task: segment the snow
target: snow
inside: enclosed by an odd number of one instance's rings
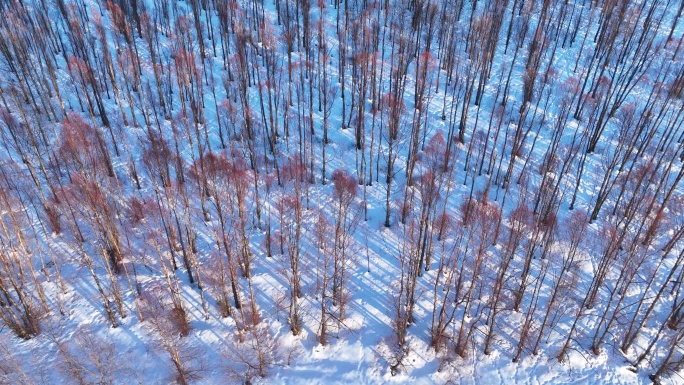
[[[288,260],[274,244],[274,256],[266,257],[264,225],[267,215],[278,232],[277,201],[293,189],[274,186],[267,196],[261,179],[262,218],[257,227],[255,209],[249,208],[249,248],[253,255],[251,278],[261,322],[253,333],[265,333],[271,362],[264,377],[256,375],[249,380],[259,384],[597,384],[649,384],[649,376],[666,353],[666,337],[657,345],[653,358],[634,373],[631,362],[644,350],[664,321],[675,294],[665,294],[629,353],[619,351],[622,324],[616,325],[596,356],[590,350],[593,332],[623,265],[613,264],[593,308],[584,310],[564,363],[556,358],[597,269],[599,255],[598,235],[611,219],[612,196],[604,206],[600,219],[590,224],[587,242],[581,246],[578,288],[560,300],[556,321],[543,339],[539,356],[526,347],[519,362],[511,362],[538,274],[543,261],[534,258],[522,311],[514,312],[508,300],[499,315],[491,355],[482,354],[486,329],[482,318],[465,357],[458,356],[448,347],[438,354],[430,344],[433,290],[439,257],[418,280],[414,321],[407,330],[406,354],[397,373],[392,373],[394,302],[401,275],[400,257],[407,227],[400,223],[399,200],[403,198],[407,180],[405,168],[411,132],[402,132],[391,190],[393,209],[390,228],[384,227],[385,211],[387,138],[379,136],[380,113],[376,116],[375,150],[381,145],[379,176],[373,159],[373,184],[360,189],[353,207],[360,205],[366,192],[367,221],[361,216],[348,250],[347,313],[338,328],[330,326],[325,347],[317,340],[320,326],[320,298],[318,269],[324,258],[316,244],[319,211],[333,222],[336,207],[331,172],[341,167],[354,174],[358,160],[353,128],[340,129],[342,108],[339,96],[330,111],[327,185],[321,184],[322,113],[314,109],[315,183],[308,186],[308,194],[299,196],[303,206],[301,333],[294,337],[288,323]],[[58,264],[48,263],[46,274],[39,273],[51,309],[41,316],[41,333],[27,341],[17,337],[6,327],[0,328],[0,383],[76,383],[63,348],[81,362],[94,381],[100,381],[93,356],[98,355],[112,377],[101,382],[158,384],[175,382],[175,371],[159,335],[150,319],[141,320],[135,285],[145,294],[167,290],[160,260],[152,251],[147,219],[134,226],[119,218],[130,246],[124,260],[130,277],[118,276],[126,317],[118,317],[119,327],[111,328],[99,293],[68,228],[61,234],[51,233],[35,211],[28,214],[36,232],[35,252],[47,261],[53,254]],[[511,65],[511,53],[504,54],[501,38],[481,106],[470,105],[466,144],[457,144],[455,169],[445,207],[449,213],[457,217],[461,204],[489,187],[489,201],[503,209],[504,217],[531,193],[516,181],[524,166],[534,187],[544,177],[537,172],[552,138],[554,120],[558,115],[557,95],[551,94],[551,109],[545,111],[543,95],[529,109],[527,119],[542,113],[546,123],[530,131],[523,143],[524,156],[514,161],[512,180],[507,191],[487,173],[464,172],[465,158],[475,132],[485,132],[493,112],[501,67]],[[178,255],[180,267],[175,275],[191,328],[188,336],[175,338],[196,384],[240,383],[245,380],[244,355],[254,354],[248,330],[245,342],[239,342],[238,321],[220,314],[215,293],[205,289],[208,318],[205,314],[197,283],[191,283]],[[588,155],[574,210],[591,211],[600,187],[605,160],[616,144],[609,140],[618,125],[614,117],[595,152]],[[203,221],[196,198],[187,208],[175,201],[181,215],[188,210],[197,233],[198,262],[204,271],[215,270],[214,257],[223,253],[217,245],[218,218]],[[508,98],[514,115],[505,118],[495,152],[504,173],[510,160],[511,139],[517,127],[524,54],[516,60]],[[556,52],[557,85],[582,74],[572,72],[576,58],[586,58],[594,43],[589,38],[584,52],[578,52],[582,37],[596,32],[585,9],[575,44]],[[118,138],[142,170],[142,143],[146,140],[144,127],[123,126],[115,98],[104,99]],[[144,189],[137,191],[131,177],[128,156],[113,157],[120,191],[110,191],[123,207],[123,197],[155,198],[152,178],[139,170]],[[450,122],[441,119],[446,97],[447,115],[453,94],[431,85],[425,128],[427,139],[439,132],[447,134]],[[205,83],[203,96],[210,144],[215,151],[221,147],[211,87]],[[480,278],[487,285],[472,306],[487,306],[495,256],[503,250],[501,239],[487,250],[490,260]],[[558,216],[563,229],[570,217],[569,205],[578,172],[574,169],[566,174]],[[338,79],[335,10],[328,3],[326,28],[332,55],[329,75]],[[415,61],[408,70],[402,131],[410,128],[414,103]],[[77,111],[79,103],[61,55],[57,80],[64,96]],[[88,232],[84,248],[93,255],[97,275],[110,291],[105,262],[97,257],[97,235]],[[188,166],[198,155],[189,132],[179,129],[181,153]],[[291,125],[291,137],[279,139],[280,163],[297,151],[297,130]],[[220,85],[224,75],[221,54],[206,59],[207,73]],[[154,82],[150,57],[143,39],[138,39],[144,81]],[[585,122],[570,118],[560,143],[569,144],[575,131],[584,129]],[[625,304],[631,310],[646,288],[644,284],[630,286]],[[535,321],[538,325],[552,288],[547,282],[542,287]],[[681,248],[679,244],[667,257],[656,285],[660,285]],[[647,97],[649,85],[639,85],[630,94],[630,101]],[[144,124],[140,108],[123,101],[124,110]],[[244,308],[248,307],[248,280],[238,277]],[[276,25],[275,4],[265,1],[266,18]],[[249,90],[253,110],[259,111],[258,89],[254,86]],[[524,252],[519,251],[510,271],[521,273]],[[163,35],[160,42],[165,57],[171,53],[171,38]],[[459,308],[448,332],[455,334],[464,309]],[[653,251],[663,246],[671,232],[660,234]],[[569,246],[558,240],[551,253],[561,254]],[[172,122],[161,120],[162,129],[169,139]],[[647,260],[644,269],[654,269],[660,256]],[[180,15],[190,10],[189,3],[177,2]],[[63,294],[57,280],[57,268],[67,286]],[[515,283],[512,278],[504,290],[511,298]],[[350,98],[351,74],[347,68],[347,104]],[[369,132],[373,117],[366,107],[366,128]],[[418,189],[412,215],[420,215]],[[668,35],[670,22],[664,22],[659,38]],[[683,383],[677,372],[666,379],[672,383]],[[180,111],[174,81],[174,115]],[[114,53],[114,32],[108,29],[110,49]],[[86,6],[96,12],[97,1],[85,0]],[[319,18],[319,9],[312,4],[311,19]],[[283,68],[287,63],[284,51],[277,52]],[[10,74],[0,75],[0,86],[10,81]],[[282,75],[281,86],[287,93],[287,74]],[[217,85],[217,99],[223,100],[225,91]],[[440,84],[446,81],[446,72],[439,70]],[[414,175],[420,175],[424,166],[419,161]],[[461,15],[460,27],[467,26],[467,16]],[[110,16],[103,16],[103,22],[111,28]],[[679,25],[674,36],[681,36],[684,26]],[[458,125],[460,102],[453,118]],[[285,112],[277,113],[282,128]],[[667,21],[677,11],[667,9]],[[51,129],[59,130],[59,124],[49,122]],[[56,148],[60,137],[51,137]],[[246,152],[236,139],[234,146]],[[324,234],[331,243],[334,234]],[[157,2],[147,1],[148,10]],[[682,165],[677,161],[674,175]],[[297,113],[297,104],[288,113]],[[294,53],[294,61],[304,56]]]

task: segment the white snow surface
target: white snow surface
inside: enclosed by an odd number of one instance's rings
[[[630,362],[643,350],[662,323],[671,299],[663,298],[631,352],[619,351],[621,324],[608,337],[597,356],[590,351],[594,326],[621,267],[614,265],[593,309],[588,309],[579,323],[567,359],[560,363],[556,358],[594,273],[597,255],[591,240],[580,246],[582,261],[576,292],[561,299],[560,309],[565,309],[542,342],[539,356],[526,349],[518,363],[512,362],[527,303],[519,313],[506,305],[499,315],[491,355],[482,354],[486,325],[477,327],[472,346],[464,358],[448,351],[437,354],[430,344],[433,287],[438,260],[418,279],[415,320],[408,329],[407,354],[398,373],[391,373],[389,357],[392,343],[393,301],[401,271],[399,257],[404,232],[396,203],[404,196],[408,132],[401,141],[392,191],[392,227],[384,227],[386,185],[383,181],[385,163],[381,155],[380,180],[366,187],[368,215],[355,229],[350,250],[347,315],[339,328],[330,327],[325,347],[318,341],[320,306],[316,269],[322,255],[314,244],[318,211],[334,218],[333,183],[320,184],[322,112],[314,111],[316,178],[303,201],[302,282],[301,315],[303,330],[295,337],[289,329],[287,304],[288,286],[285,257],[275,252],[272,258],[266,258],[264,220],[257,226],[254,211],[249,220],[249,244],[252,255],[252,282],[263,331],[267,333],[272,360],[265,377],[254,376],[252,384],[649,384],[649,375],[666,350],[655,349],[653,363],[646,363],[635,373]],[[92,357],[99,356],[107,364],[112,363],[113,383],[167,384],[175,381],[173,366],[149,320],[141,321],[137,312],[134,289],[124,275],[119,276],[126,314],[117,328],[111,328],[92,278],[69,234],[56,234],[40,224],[36,213],[29,213],[36,226],[41,254],[50,248],[58,264],[48,264],[48,278],[41,278],[51,309],[40,318],[42,333],[26,341],[17,337],[7,328],[0,328],[0,354],[5,358],[0,383],[77,383],[65,364],[60,344],[86,366],[93,365]],[[241,383],[244,379],[239,354],[249,351],[239,340],[235,319],[221,316],[214,296],[207,290],[208,315],[206,319],[197,285],[190,283],[181,262],[176,274],[191,328],[189,335],[177,339],[196,384]],[[473,191],[488,189],[490,203],[501,206],[504,189],[488,175],[462,171],[473,131],[487,128],[502,67],[511,65],[511,53],[504,54],[501,37],[481,106],[470,105],[466,145],[459,144],[447,210],[455,216]],[[124,261],[129,272],[136,268],[135,284],[150,293],[165,285],[158,258],[152,254],[142,226],[127,229],[130,245]],[[327,176],[340,167],[354,174],[357,156],[353,128],[341,129],[341,98],[336,98],[330,117]],[[590,175],[601,172],[603,153],[610,151],[612,134],[618,122],[611,122],[595,153],[589,155],[574,210],[591,211],[599,182]],[[547,122],[537,135],[534,129],[524,143],[533,185],[542,179],[537,171],[553,134],[553,125]],[[204,222],[198,209],[192,213],[198,237],[198,264],[210,270],[210,255],[218,253],[214,232],[217,218]],[[445,97],[450,106],[451,96],[432,85],[427,110],[426,138],[449,131],[448,122],[440,118]],[[141,174],[143,189],[136,190],[129,174],[129,159],[122,155],[113,161],[124,196],[154,197],[154,191],[148,175]],[[554,59],[559,85],[572,76],[576,58],[584,55],[576,41],[571,47],[557,49]],[[119,118],[112,125],[120,127],[119,143],[129,142],[134,160],[141,162],[140,138],[144,137],[144,127],[123,126]],[[216,123],[217,115],[209,85],[204,86],[205,113],[212,147],[220,148]],[[331,75],[337,80],[337,40],[335,30],[335,9],[327,3],[328,43],[332,48]],[[516,60],[509,101],[519,109],[522,87],[522,57]],[[559,207],[559,226],[566,226],[575,171],[567,175],[567,192]],[[521,185],[511,182],[503,210],[504,216],[515,208],[524,193]],[[78,103],[62,60],[58,74],[65,96],[78,111]],[[220,85],[224,75],[221,56],[206,58],[207,73]],[[269,212],[276,227],[275,201],[284,193],[275,186],[273,192],[263,199],[262,216]],[[532,106],[551,121],[560,111],[553,95],[550,109],[544,110],[542,96]],[[589,226],[589,239],[596,238],[612,206],[607,202],[600,218]],[[153,79],[145,44],[137,37],[143,64],[143,78]],[[408,112],[413,106],[414,63],[408,72],[406,101]],[[296,151],[297,133],[279,140],[280,152]],[[597,32],[584,15],[577,40]],[[544,283],[539,299],[538,322],[552,288]],[[276,6],[269,0],[264,2],[266,17],[276,25]],[[562,143],[571,142],[571,131],[585,123],[571,118]],[[181,153],[189,165],[197,148],[185,143]],[[637,86],[630,95],[633,100],[648,94],[649,84]],[[95,258],[96,272],[105,283],[107,278],[104,262]],[[506,165],[511,154],[501,148],[506,138],[500,138],[497,153]],[[54,276],[58,267],[68,288],[63,295]],[[535,283],[543,260],[533,259],[531,278]],[[249,89],[253,109],[260,108],[256,86]],[[112,97],[105,106],[113,118],[119,108]],[[239,276],[242,299],[247,302],[247,279]],[[635,285],[627,301],[638,298],[645,285]],[[127,114],[135,113],[142,123],[142,112],[123,101]],[[96,0],[84,0],[93,15],[99,13]],[[525,160],[515,161],[514,179],[520,174]],[[170,52],[170,39],[161,37],[162,51]],[[672,383],[684,383],[677,372],[666,379]],[[512,270],[520,272],[522,255],[517,255]],[[178,2],[179,12],[190,12],[188,3]],[[667,238],[663,233],[652,248],[658,249]],[[493,256],[503,248],[500,243],[487,251]],[[362,185],[353,205],[362,204]],[[568,246],[559,241],[553,246],[560,252]],[[679,245],[667,257],[673,260],[681,249]],[[486,294],[473,302],[480,306],[488,299]],[[312,5],[312,18],[319,18],[319,9]],[[577,0],[578,11],[591,2]],[[161,121],[162,128],[170,132],[170,121]],[[284,51],[278,53],[283,66],[287,66]],[[444,83],[446,74],[440,70],[435,72]],[[106,13],[102,18],[106,25],[112,23]],[[86,251],[96,250],[86,239]],[[152,9],[157,1],[148,0],[147,7]],[[658,261],[654,260],[644,268],[653,268]],[[453,333],[461,313],[457,310]],[[367,110],[367,126],[373,118]],[[684,32],[681,24],[674,35]],[[405,118],[410,126],[411,112]]]

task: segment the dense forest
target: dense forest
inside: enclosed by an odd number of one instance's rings
[[[680,0],[135,0],[21,0],[0,2],[0,384],[240,383],[682,383],[684,361],[684,3]]]

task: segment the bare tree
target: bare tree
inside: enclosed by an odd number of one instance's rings
[[[185,313],[173,305],[169,306],[165,299],[164,290],[154,288],[145,294],[143,303],[145,316],[150,328],[157,338],[156,343],[168,356],[174,374],[172,378],[181,385],[186,385],[200,378],[202,373],[205,369],[200,355],[190,347],[186,346],[184,337],[188,335],[189,331]]]

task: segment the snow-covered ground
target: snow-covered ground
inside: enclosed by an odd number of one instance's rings
[[[391,226],[385,228],[389,106],[374,113],[372,95],[389,96],[391,67],[401,60],[394,45],[402,37],[423,42],[426,31],[411,30],[414,2],[371,3],[349,2],[349,21],[345,97],[341,99],[337,18],[345,15],[328,2],[310,3],[312,59],[305,63],[304,43],[295,42],[292,56],[293,82],[289,82],[285,29],[277,14],[287,3],[202,1],[201,23],[207,56],[202,63],[196,40],[192,54],[201,84],[205,124],[192,125],[193,110],[184,120],[177,80],[183,26],[174,21],[182,15],[189,36],[197,36],[189,2],[146,1],[147,13],[157,18],[166,3],[173,26],[161,28],[155,60],[131,19],[127,21],[140,59],[141,84],[129,93],[125,80],[134,76],[115,67],[121,102],[115,96],[95,26],[103,24],[112,61],[123,60],[129,43],[116,28],[111,5],[89,0],[66,2],[74,24],[87,19],[93,46],[92,63],[114,134],[87,111],[89,99],[66,63],[75,49],[57,1],[32,1],[4,9],[6,29],[21,25],[14,12],[38,15],[44,7],[61,42],[51,41],[57,84],[67,112],[72,110],[97,127],[110,154],[115,177],[68,162],[73,154],[99,154],[99,149],[66,149],[63,119],[55,94],[45,97],[57,112],[35,117],[19,95],[17,74],[3,68],[0,83],[11,115],[26,126],[41,120],[48,144],[23,162],[7,119],[2,120],[2,165],[2,189],[9,193],[1,208],[8,230],[1,234],[3,255],[19,255],[16,265],[2,267],[3,288],[20,265],[34,268],[20,287],[30,292],[41,332],[22,340],[8,327],[0,327],[0,383],[130,383],[157,384],[181,382],[175,358],[190,383],[375,384],[628,384],[647,383],[666,358],[674,369],[659,378],[665,383],[683,383],[679,368],[683,325],[661,327],[682,299],[681,241],[662,251],[681,228],[680,148],[682,132],[682,96],[672,84],[682,83],[681,21],[665,44],[680,5],[673,1],[629,2],[625,23],[604,23],[606,6],[618,2],[551,1],[545,15],[542,2],[465,1],[459,20],[447,20],[454,30],[454,47],[441,48],[436,31],[452,29],[437,21],[431,42],[429,76],[420,116],[416,111],[416,67],[428,62],[415,46],[405,76],[404,110],[392,150],[396,157],[390,190]],[[595,124],[588,111],[601,104],[606,85],[582,87],[585,77],[606,68],[595,82],[617,82],[639,58],[630,51],[619,61],[609,53],[590,61],[603,29],[645,24],[646,11],[636,20],[629,19],[639,9],[651,10],[661,23],[647,61],[606,126],[594,151],[585,156],[587,135]],[[416,263],[424,181],[430,166],[429,140],[441,137],[453,144],[450,166],[429,216],[430,269],[417,276],[413,314],[404,343],[397,344],[397,319],[406,314],[410,266]],[[495,3],[507,3],[481,102],[470,99],[464,142],[449,139],[449,131],[456,136],[470,69],[477,64],[464,49],[488,39],[473,26],[494,24]],[[359,106],[351,107],[352,93],[361,89],[353,35],[378,30],[377,79],[364,96],[364,148],[357,151],[355,133]],[[99,183],[112,223],[122,243],[122,271],[116,274],[103,254],[107,224],[98,227],[78,177]],[[523,205],[533,212],[537,198],[550,198],[554,218],[545,224],[535,211],[498,284],[515,210]],[[573,241],[570,233],[581,212],[591,214],[603,189],[611,191],[599,214],[588,226],[558,297],[551,299]],[[332,87],[326,150],[326,184],[322,183],[324,114],[320,102],[319,30],[329,50],[326,70]],[[524,119],[520,117],[530,45],[547,39],[552,43],[541,51],[537,89]],[[346,222],[339,222],[341,206],[332,171],[340,169],[373,182],[358,186]],[[626,153],[624,166],[607,171],[615,151],[655,118],[657,130],[633,143],[650,140],[644,154]],[[217,8],[237,10],[233,29],[252,36],[252,43],[227,35],[229,74],[223,64]],[[296,300],[301,332],[292,334],[292,248],[296,236],[302,295]],[[182,160],[185,182],[180,179],[173,153],[154,165],[149,133],[158,131]],[[198,166],[211,150],[229,160],[217,166],[217,181],[203,187]],[[165,67],[160,94],[172,90],[172,119],[165,119],[160,110],[153,66],[160,59]],[[342,292],[348,301],[343,315],[333,297],[334,263],[345,252]],[[412,126],[419,117],[421,129],[413,185],[406,187]],[[434,315],[441,307],[451,315],[439,353],[431,344]],[[266,127],[274,130],[267,94],[283,92],[274,113],[278,132],[275,155],[267,149]],[[62,230],[57,234],[48,222],[32,174],[36,174],[46,200],[59,214]],[[249,82],[245,105],[240,96],[240,46],[248,45]],[[225,318],[221,313],[221,287],[232,302],[231,276],[243,306]],[[506,35],[511,18],[522,25],[528,13],[530,23],[517,52],[518,23],[505,53]],[[620,350],[631,321],[646,318],[630,349]],[[313,164],[313,181],[288,177],[298,171],[294,157],[304,155],[305,171]],[[250,257],[249,275],[240,261],[241,220]],[[556,166],[542,173],[547,154],[557,141],[560,147]],[[493,307],[497,310],[490,354],[483,354]],[[172,315],[180,302],[190,327],[186,335]],[[451,48],[458,66],[447,88],[446,56]],[[279,74],[269,74],[264,63],[272,47]],[[452,220],[441,238],[437,233],[440,212]],[[525,323],[529,329],[520,358],[513,363]],[[473,331],[463,347],[456,342],[461,326]],[[480,220],[466,216],[469,201],[485,215]],[[439,20],[444,4],[420,2],[426,15],[433,5]],[[321,344],[321,303],[325,310],[327,344]],[[101,297],[108,297],[118,326],[114,328]],[[543,14],[552,19],[547,30],[534,35]],[[581,120],[572,116],[579,100],[587,100]],[[36,77],[47,67],[34,51]],[[632,105],[636,120],[620,134]],[[299,236],[294,205],[291,196],[301,203]],[[133,197],[142,203],[141,218],[134,218]],[[561,179],[557,193],[539,187]],[[531,352],[545,322],[538,355]],[[653,97],[652,90],[665,84],[672,89]],[[588,293],[597,288],[593,306],[585,306]],[[513,307],[520,286],[524,285],[519,310]],[[650,226],[655,228],[650,243],[641,244]],[[604,279],[595,284],[604,262],[609,267]],[[245,202],[235,192],[240,174]],[[620,48],[629,36],[618,35],[613,44]],[[563,29],[578,30],[571,44]],[[166,187],[159,170],[171,169]],[[661,203],[660,226],[651,226]],[[304,2],[289,2],[293,15]],[[590,349],[605,329],[596,353]],[[256,137],[245,138],[250,123]],[[519,123],[525,137],[515,139]],[[405,29],[391,27],[402,18]],[[639,212],[625,225],[633,207]],[[168,227],[177,238],[171,247]],[[634,364],[644,352],[648,353],[637,368]],[[647,110],[656,115],[640,122]],[[401,206],[409,208],[403,224]],[[44,290],[44,307],[36,286]],[[510,163],[510,182],[503,181]],[[510,150],[521,144],[517,158]],[[616,316],[608,325],[602,316]],[[42,172],[38,157],[48,165]],[[304,28],[301,16],[294,23]]]

